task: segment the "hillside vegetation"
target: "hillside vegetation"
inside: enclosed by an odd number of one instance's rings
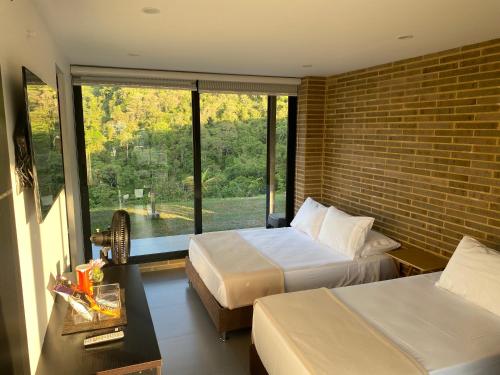
[[[102,214],[120,206],[143,211],[136,215],[146,215],[154,199],[156,209],[164,213],[158,218],[167,222],[166,234],[183,232],[178,223],[169,225],[169,207],[181,202],[184,207],[192,207],[193,193],[193,161],[191,95],[190,91],[108,86],[84,86],[82,90],[87,161],[87,171],[92,224],[93,229],[103,227],[111,218],[105,219]],[[209,211],[216,215],[218,210],[227,210],[222,200],[226,198],[258,197],[265,194],[266,156],[266,136],[267,96],[261,95],[212,94],[200,94],[200,105],[202,162],[202,184],[203,196],[211,205],[204,220],[209,223]],[[277,108],[277,157],[276,176],[278,194],[285,191],[287,120],[287,97],[279,97]],[[245,221],[245,206],[239,214],[242,228],[248,221],[254,223],[257,215],[263,224],[265,211],[257,213],[253,206],[247,209],[249,217]],[[186,233],[192,232],[192,217],[184,215],[186,223]],[[214,229],[226,229],[223,222]],[[230,217],[225,219],[238,227]],[[253,198],[249,203],[262,200]]]

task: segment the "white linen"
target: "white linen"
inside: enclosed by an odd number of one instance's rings
[[[323,221],[318,237],[319,242],[323,243],[333,249],[346,255],[351,259],[359,257],[368,233],[373,225],[374,219],[370,217],[354,216],[349,215],[344,212],[339,210],[334,207],[329,207]]]
[[[327,211],[326,207],[312,199],[313,198],[308,197],[301,206],[290,225],[296,229],[308,234],[311,238],[316,239],[321,228],[322,223],[324,218]]]
[[[368,234],[364,245],[360,252],[361,257],[367,257],[372,255],[381,254],[399,248],[401,245],[397,242],[379,232],[371,230]]]
[[[500,318],[493,314],[465,300],[434,285],[441,273],[429,274],[363,285],[336,289],[331,291],[345,303],[416,359],[433,375],[486,374],[500,374]]]
[[[500,374],[500,318],[493,314],[453,294],[434,286],[441,273],[435,273],[367,284],[334,289],[333,293],[368,322],[419,362],[432,375],[473,375]],[[280,332],[276,330],[275,324],[258,309],[254,309],[252,338],[259,354],[266,357],[266,362],[276,366],[280,363],[289,363],[291,369],[303,368],[301,358],[286,346]]]
[[[485,246],[473,238],[468,236],[464,236],[452,256],[436,285],[453,293],[499,316],[500,316],[500,253]]]
[[[263,255],[236,231],[224,231],[222,232],[209,232],[192,236],[191,240],[202,253],[203,257],[217,270],[223,282],[220,286],[224,288],[224,294],[229,309],[252,304],[256,298],[284,292],[284,277],[281,268],[270,261],[268,257]],[[211,290],[212,293],[217,293],[217,290]]]
[[[262,228],[239,230],[238,233],[264,255],[283,270],[285,281],[285,292],[295,291],[323,287],[331,288],[335,287],[376,281],[393,278],[397,275],[395,266],[391,258],[386,255],[379,255],[353,260],[313,240],[307,235],[293,228],[267,229]],[[191,241],[189,247],[189,259],[207,287],[212,293],[221,306],[228,307],[223,280],[218,271],[206,258],[195,243]]]
[[[418,362],[348,307],[327,288],[309,290],[258,298],[254,304],[254,317],[265,315],[268,321],[272,322],[271,327],[264,327],[278,333],[283,342],[279,344],[295,354],[295,361],[273,361],[274,347],[269,351],[263,350],[260,341],[257,348],[263,364],[271,375],[306,375],[313,374],[388,375],[422,375],[427,373]],[[263,327],[259,324],[253,324],[253,337],[261,337]]]

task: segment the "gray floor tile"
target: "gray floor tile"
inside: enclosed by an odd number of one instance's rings
[[[176,375],[205,374],[209,375],[240,374],[248,374],[248,351],[250,343],[250,331],[246,330],[232,333],[225,343],[220,340],[215,328],[199,298],[195,291],[187,285],[187,279],[183,269],[169,270],[143,273],[144,285],[164,362],[164,375]]]

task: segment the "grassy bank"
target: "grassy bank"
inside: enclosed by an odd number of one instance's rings
[[[203,231],[211,231],[265,226],[266,199],[264,194],[256,197],[240,198],[203,198]],[[141,205],[134,204],[124,205],[122,208],[128,211],[131,217],[132,239],[194,233],[194,210],[192,201],[159,203],[157,207],[160,217],[156,219],[147,218],[147,209]],[[103,231],[110,225],[113,212],[120,207],[111,207],[90,209],[92,233],[98,228]],[[285,194],[277,194],[276,199],[276,207],[284,207]]]

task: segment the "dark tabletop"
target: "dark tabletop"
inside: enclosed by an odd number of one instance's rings
[[[64,336],[61,335],[67,304],[60,296],[56,297],[47,330],[36,374],[92,374],[102,371],[137,365],[145,363],[151,363],[153,367],[161,365],[161,356],[142,281],[138,265],[110,266],[104,269],[104,284],[119,282],[121,288],[125,288],[125,301],[128,323],[124,328],[125,337],[121,340],[84,349],[83,342],[84,338],[100,331],[77,333]]]

